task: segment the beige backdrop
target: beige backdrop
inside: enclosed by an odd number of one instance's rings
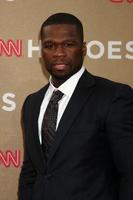
[[[23,151],[22,132],[20,124],[20,114],[22,105],[24,100],[27,95],[43,86],[47,80],[43,74],[41,65],[39,61],[39,54],[35,47],[38,48],[38,32],[43,21],[51,14],[58,12],[69,12],[74,14],[82,20],[85,32],[85,38],[88,48],[88,52],[84,64],[89,71],[99,76],[101,76],[133,86],[133,25],[132,21],[133,17],[133,4],[126,0],[116,3],[110,0],[50,0],[52,1],[46,0],[0,0],[0,200],[17,200],[17,194],[18,178],[23,157]],[[22,51],[20,56],[19,50]],[[17,50],[15,54],[15,46]]]

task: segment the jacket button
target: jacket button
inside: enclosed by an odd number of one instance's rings
[[[52,176],[52,174],[46,174],[44,177],[47,179],[51,178]]]

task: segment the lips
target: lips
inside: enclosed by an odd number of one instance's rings
[[[53,66],[56,70],[64,70],[62,69],[66,68],[67,65],[64,63],[54,63]]]

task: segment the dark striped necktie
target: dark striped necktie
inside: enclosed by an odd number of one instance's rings
[[[50,149],[56,138],[56,124],[57,120],[58,106],[58,101],[62,98],[63,94],[61,91],[57,90],[58,91],[54,91],[50,100],[47,107],[43,118],[42,125],[42,147],[44,154],[45,157],[48,158],[50,150]]]

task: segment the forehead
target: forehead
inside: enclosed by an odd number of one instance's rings
[[[51,24],[53,25],[49,25],[43,28],[43,39],[48,39],[65,38],[67,37],[72,38],[77,38],[79,36],[77,30],[76,25],[68,24]]]

